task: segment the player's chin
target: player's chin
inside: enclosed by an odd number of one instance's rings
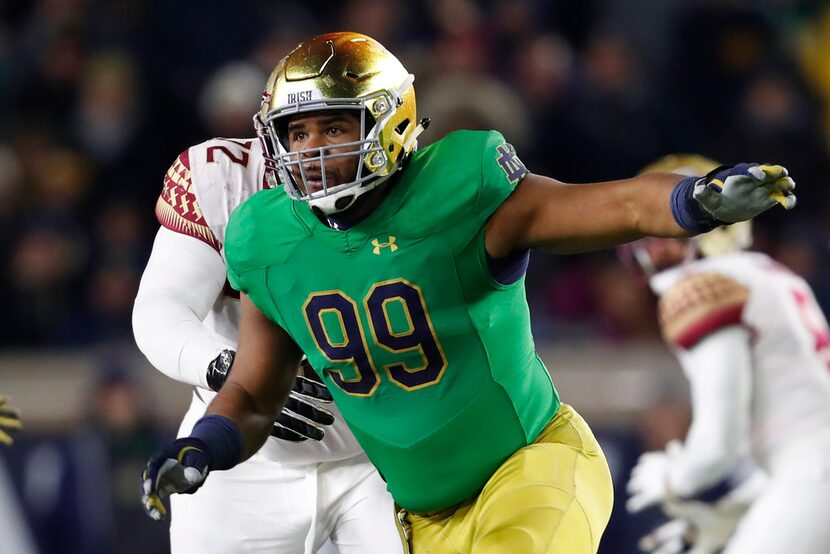
[[[306,194],[312,195],[319,192],[323,190],[323,184],[322,180],[306,180],[305,184],[306,186]]]
[[[314,194],[324,190],[324,186],[322,178],[317,178],[313,179],[306,179],[306,184],[309,194]],[[329,190],[340,185],[343,181],[338,174],[327,174],[326,179],[325,188]]]

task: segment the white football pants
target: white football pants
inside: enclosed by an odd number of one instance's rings
[[[810,479],[771,479],[764,492],[753,503],[741,521],[723,554],[807,554],[830,553],[830,526],[827,521],[830,510],[830,474],[822,478]]]
[[[331,553],[333,544],[339,554],[403,554],[403,546],[395,522],[395,508],[384,483],[364,454],[346,460],[299,466],[284,465],[268,460],[258,454],[230,470],[211,472],[204,485],[193,495],[176,494],[171,497],[172,518],[170,531],[172,554],[304,554],[312,554],[323,548],[322,552]]]

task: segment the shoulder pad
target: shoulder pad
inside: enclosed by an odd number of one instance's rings
[[[194,193],[192,183],[188,150],[178,156],[165,175],[163,189],[155,208],[156,217],[161,225],[173,231],[199,239],[218,251],[222,250],[221,245],[207,225],[196,197]]]
[[[231,213],[253,195],[264,188],[265,170],[261,147],[256,139],[214,138],[189,148],[192,190],[199,202],[204,220],[213,233],[219,243],[224,244],[228,221]]]
[[[659,303],[659,315],[662,332],[666,342],[686,349],[690,348],[710,333],[727,326],[741,324],[743,309],[749,296],[749,291],[746,287],[729,277],[718,273],[698,273],[690,276],[680,281],[663,295]]]

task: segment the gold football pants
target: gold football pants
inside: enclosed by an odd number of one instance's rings
[[[410,539],[413,554],[484,554],[507,553],[532,554],[581,554],[595,553],[611,512],[613,500],[613,490],[609,469],[603,453],[586,422],[568,405],[562,404],[559,410],[533,443],[517,451],[503,463],[487,482],[479,495],[455,507],[435,513],[423,514],[401,512],[399,516]]]

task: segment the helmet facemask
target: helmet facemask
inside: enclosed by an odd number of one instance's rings
[[[645,277],[650,277],[671,267],[683,265],[695,259],[697,254],[696,245],[692,240],[686,239],[659,238],[654,237],[646,237],[617,247],[617,256],[633,273],[640,274]],[[671,247],[667,250],[670,254],[666,254],[666,247]]]

